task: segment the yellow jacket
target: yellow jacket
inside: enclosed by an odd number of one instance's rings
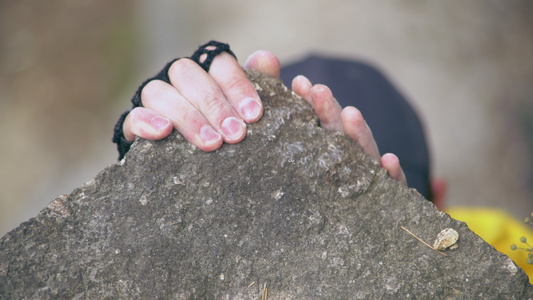
[[[508,256],[528,274],[530,282],[533,284],[533,265],[527,263],[527,259],[530,252],[523,250],[511,250],[511,245],[515,243],[518,248],[526,248],[527,246],[520,242],[521,237],[526,237],[528,243],[533,246],[533,229],[528,225],[523,222],[517,220],[507,213],[499,209],[472,207],[452,207],[445,211],[454,219],[465,222],[471,230],[497,249]]]

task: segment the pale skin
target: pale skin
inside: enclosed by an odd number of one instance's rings
[[[235,58],[224,52],[214,59],[208,73],[190,59],[179,59],[169,69],[170,84],[157,80],[152,81],[145,86],[141,94],[142,107],[138,107],[132,110],[125,120],[123,127],[124,136],[129,141],[133,141],[136,136],[152,140],[164,139],[175,128],[188,140],[203,151],[209,152],[220,148],[224,142],[234,144],[243,140],[246,134],[246,124],[256,123],[262,116],[263,108],[260,98]],[[396,155],[388,153],[381,156],[371,131],[359,110],[351,106],[342,109],[327,86],[319,84],[314,85],[305,77],[300,75],[293,79],[291,89],[312,105],[320,121],[321,126],[326,129],[344,131],[347,135],[360,144],[368,155],[380,160],[382,167],[388,171],[389,176],[405,184],[406,178]],[[269,76],[280,77],[280,63],[275,55],[267,51],[257,51],[250,56],[244,65],[244,69],[254,69]]]

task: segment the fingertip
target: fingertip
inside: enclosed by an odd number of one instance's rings
[[[294,77],[292,81],[292,86],[295,87],[301,88],[305,88],[310,90],[312,88],[312,84],[311,82],[306,76],[302,75],[298,75]]]
[[[161,139],[167,137],[172,132],[173,128],[173,124],[170,119],[167,118],[159,115],[157,115],[150,119],[150,123],[152,127],[155,131],[154,132],[154,136],[158,138],[156,139]]]
[[[326,85],[320,84],[316,84],[310,89],[311,97],[315,109],[319,107],[323,107],[326,109],[334,108],[333,107],[336,103],[339,109],[340,107],[333,97],[331,90]],[[337,114],[341,109],[335,111]]]
[[[213,151],[221,147],[223,143],[223,140],[221,135],[209,125],[207,124],[206,124],[201,127],[200,132],[200,139],[202,140],[203,144],[198,147],[203,151],[208,152],[209,152]]]
[[[263,50],[259,50],[250,55],[244,65],[244,69],[253,69],[259,71],[259,72],[272,77],[280,77],[280,62],[278,58],[272,53],[268,51]]]
[[[167,137],[172,132],[173,128],[173,124],[169,119],[159,115],[155,115],[153,116],[149,116],[137,124],[137,130],[136,135],[142,138],[153,140],[160,140]]]
[[[372,133],[371,129],[365,121],[360,111],[354,107],[350,106],[345,108],[341,111],[341,115],[342,123],[344,130],[350,138],[359,143],[367,154],[376,159],[380,159],[380,153],[377,145]]]
[[[342,117],[352,121],[358,121],[363,120],[362,113],[356,108],[352,106],[347,106],[342,110],[341,115]]]
[[[356,131],[358,132],[362,129],[362,125],[365,125],[365,127],[368,127],[365,122],[361,112],[356,108],[352,106],[348,106],[341,110],[341,119],[345,130],[353,139],[356,135]],[[356,136],[359,138],[359,135]]]
[[[407,180],[402,168],[401,167],[399,159],[395,154],[389,153],[385,153],[381,158],[381,166],[385,169],[386,169],[390,177],[407,185]]]
[[[440,177],[436,177],[431,179],[430,185],[433,197],[432,202],[436,205],[439,210],[443,211],[446,207],[446,201],[448,186],[447,180],[444,178]]]
[[[381,163],[383,167],[387,167],[389,168],[399,166],[399,161],[398,157],[394,154],[390,153],[386,153],[382,156],[381,161]]]
[[[312,100],[311,94],[312,84],[310,80],[306,77],[302,75],[297,75],[299,76],[294,77],[292,81],[291,87],[293,91],[305,100],[310,104],[313,105]]]
[[[229,117],[224,119],[220,126],[221,132],[225,142],[231,144],[235,144],[243,140],[246,134],[246,123],[238,118],[233,117]]]
[[[248,97],[241,101],[238,106],[238,110],[240,114],[247,123],[254,123],[258,121],[262,117],[263,113],[263,106],[261,100],[256,98]]]
[[[141,107],[137,107],[130,112],[130,114],[126,117],[123,128],[125,138],[129,141],[133,141],[136,136],[151,140],[159,140],[168,136],[173,131],[173,124],[171,120],[148,109]]]
[[[327,86],[323,84],[316,84],[311,88],[311,92],[312,92],[314,96],[315,92],[317,94],[324,94],[324,93],[330,96],[332,96],[332,93],[328,86]]]
[[[312,104],[314,109],[316,113],[319,118],[321,127],[330,130],[343,130],[343,125],[342,121],[339,117],[342,111],[342,107],[338,103],[334,97],[330,88],[325,85],[321,84],[317,84],[312,87],[310,92],[311,94]]]

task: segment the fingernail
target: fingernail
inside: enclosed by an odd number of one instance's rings
[[[250,97],[245,99],[240,103],[239,108],[241,114],[246,120],[250,120],[250,121],[254,120],[258,117],[261,112],[261,106],[260,102],[253,98]]]
[[[214,130],[211,126],[206,124],[201,127],[200,133],[200,137],[206,145],[212,144],[217,142],[220,140],[221,136],[219,133]]]
[[[246,126],[244,122],[234,117],[228,117],[223,121],[221,125],[221,129],[227,139],[232,140],[236,140],[240,138],[244,133],[246,129]]]
[[[154,116],[150,121],[150,123],[156,130],[161,131],[165,129],[169,126],[171,122],[169,119],[159,116]]]

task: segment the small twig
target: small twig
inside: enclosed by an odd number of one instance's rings
[[[262,300],[267,300],[268,295],[268,291],[266,286],[266,282],[264,285],[262,296]]]
[[[400,226],[401,228],[414,237],[419,241],[431,249],[445,256],[447,256],[446,254],[438,250],[437,250],[430,245],[425,242],[414,234],[405,228],[406,227]]]

